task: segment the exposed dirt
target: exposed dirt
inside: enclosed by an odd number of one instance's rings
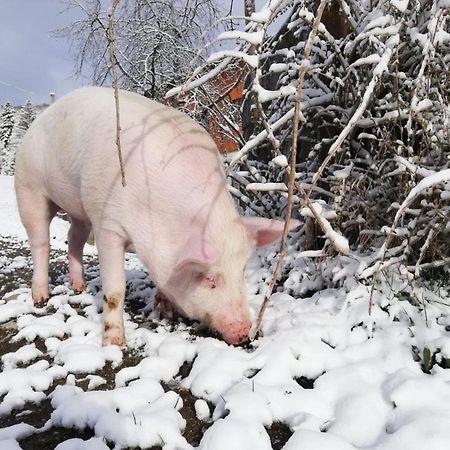
[[[266,428],[266,430],[269,435],[271,441],[272,449],[275,450],[281,450],[284,446],[293,433],[287,425],[280,422],[277,422],[272,424],[271,428]]]
[[[305,389],[313,389],[315,380],[307,378],[303,376],[302,377],[296,378],[295,379],[296,382]]]

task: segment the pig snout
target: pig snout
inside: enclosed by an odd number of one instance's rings
[[[218,320],[212,323],[211,327],[217,331],[221,334],[223,338],[228,344],[235,345],[245,342],[249,339],[249,332],[252,324],[249,318],[237,319],[224,318],[218,319]]]

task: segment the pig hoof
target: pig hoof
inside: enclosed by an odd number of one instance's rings
[[[45,300],[39,301],[34,301],[34,306],[40,308],[41,308],[45,307],[46,303],[46,298]]]
[[[73,289],[76,294],[82,293],[82,292],[86,291],[86,285],[84,284],[80,284],[78,285],[72,284]]]
[[[69,280],[75,293],[81,293],[85,291],[86,289],[86,285],[84,281],[85,280],[77,280],[70,278]]]
[[[48,296],[38,295],[36,295],[32,294],[33,301],[35,306],[41,307],[45,305],[48,299]]]
[[[102,346],[115,345],[120,346],[118,347],[124,348],[126,347],[125,338],[120,336],[103,336]]]

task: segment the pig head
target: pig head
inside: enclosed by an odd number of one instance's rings
[[[160,288],[165,300],[163,308],[167,308],[167,301],[171,302],[177,312],[185,316],[202,322],[221,334],[225,341],[231,344],[238,344],[248,339],[251,322],[246,293],[245,276],[245,267],[252,248],[266,245],[281,237],[285,222],[253,217],[243,217],[235,220],[234,226],[228,229],[229,235],[220,240],[204,234],[200,228],[193,229],[179,256],[175,266],[166,284]],[[296,226],[295,222],[291,225]]]

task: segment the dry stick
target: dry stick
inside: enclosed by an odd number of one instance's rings
[[[305,47],[303,62],[300,68],[297,86],[294,115],[293,136],[289,174],[288,193],[288,201],[286,218],[276,266],[272,279],[259,312],[257,320],[254,328],[250,334],[250,339],[254,339],[260,329],[263,317],[269,303],[271,294],[280,275],[281,269],[286,253],[286,245],[291,217],[293,201],[293,190],[295,182],[297,146],[300,118],[300,113],[301,97],[305,75],[309,68],[309,62],[311,54],[313,41],[316,35],[327,0],[322,0],[318,8],[314,22]]]
[[[125,174],[121,147],[120,134],[121,130],[120,125],[120,116],[118,84],[117,76],[115,68],[117,63],[114,48],[115,37],[113,31],[113,23],[115,11],[120,0],[113,0],[111,10],[108,16],[108,43],[111,67],[111,72],[112,82],[114,89],[116,120],[116,142],[118,153],[122,183],[122,186],[126,186]]]

